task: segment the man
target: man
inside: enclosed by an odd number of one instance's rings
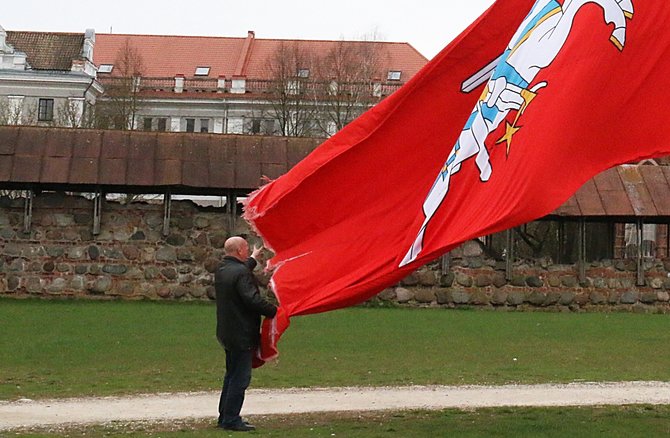
[[[260,341],[260,331],[261,315],[271,318],[275,316],[278,308],[261,296],[256,278],[252,272],[257,264],[256,259],[262,249],[255,246],[250,258],[248,242],[241,237],[231,237],[224,244],[225,256],[215,275],[215,283],[217,310],[217,340],[225,347],[226,361],[226,370],[219,405],[218,427],[234,431],[253,431],[255,427],[243,421],[240,414],[247,388],[251,380],[252,360]]]

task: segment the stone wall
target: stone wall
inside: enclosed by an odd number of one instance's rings
[[[102,210],[100,235],[93,236],[93,202],[82,197],[50,193],[34,198],[32,227],[29,233],[23,233],[24,200],[0,198],[0,294],[6,296],[117,298],[134,299],[210,299],[214,297],[213,273],[223,256],[223,244],[230,235],[250,234],[246,223],[238,217],[234,220],[223,208],[199,207],[189,201],[173,201],[169,235],[162,236],[164,207],[159,203],[132,203],[104,202]],[[477,306],[506,310],[535,308],[565,311],[598,310],[623,310],[670,313],[670,260],[645,261],[645,286],[636,286],[636,265],[634,260],[608,260],[590,263],[586,270],[586,281],[579,283],[577,265],[558,265],[547,259],[516,261],[511,280],[506,279],[504,262],[486,257],[478,243],[468,242],[450,253],[450,267],[444,274],[438,262],[425,266],[407,277],[400,284],[382,291],[374,301],[395,305],[456,307]],[[267,284],[268,276],[257,269],[262,284]],[[254,236],[250,236],[251,244],[259,242]]]
[[[557,311],[622,310],[649,313],[670,313],[670,260],[645,260],[645,285],[636,287],[636,262],[632,260],[606,260],[588,263],[586,267],[586,278],[584,282],[579,282],[578,265],[557,265],[547,258],[514,262],[512,279],[506,280],[506,263],[487,258],[479,244],[468,242],[450,253],[450,269],[443,275],[439,263],[425,266],[404,279],[400,285],[387,289],[378,295],[378,300],[405,305],[460,307],[474,306],[505,310],[537,308]]]
[[[198,207],[190,201],[173,201],[169,235],[162,236],[164,210],[161,203],[134,203],[123,205],[117,202],[104,202],[102,210],[100,235],[93,236],[93,202],[84,198],[50,193],[34,198],[32,226],[29,233],[23,233],[24,199],[0,199],[0,289],[3,295],[24,296],[72,296],[165,299],[169,298],[192,299],[204,299],[213,297],[212,274],[223,256],[223,243],[231,234],[249,233],[245,223],[238,218],[231,230],[230,217],[222,208]]]

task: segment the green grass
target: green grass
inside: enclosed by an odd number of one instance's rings
[[[670,316],[617,313],[562,314],[554,313],[513,313],[432,309],[387,309],[353,308],[324,314],[294,318],[291,326],[280,343],[281,358],[255,371],[252,387],[289,387],[365,385],[542,383],[579,381],[670,380]],[[223,371],[224,353],[215,340],[215,311],[212,303],[111,302],[16,300],[2,299],[0,303],[0,399],[59,397],[218,389]]]
[[[670,406],[606,406],[608,407],[516,408],[479,409],[471,411],[451,410],[432,412],[419,411],[385,412],[354,414],[315,414],[284,417],[263,417],[253,419],[259,429],[247,436],[300,438],[326,437],[387,438],[400,437],[508,437],[521,438],[525,437],[588,438],[594,437],[623,438],[670,436]],[[151,437],[174,438],[238,436],[239,434],[214,429],[211,421],[162,424],[111,425],[61,430],[51,432],[11,433],[16,437],[44,438],[56,436],[83,437],[99,436],[114,437]]]

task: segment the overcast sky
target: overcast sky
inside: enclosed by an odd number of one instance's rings
[[[122,33],[245,37],[248,30],[254,30],[257,38],[314,39],[338,40],[343,39],[356,39],[376,33],[381,40],[388,41],[408,42],[430,59],[492,4],[494,0],[428,0],[422,1],[376,0],[342,0],[330,1],[308,0],[114,0],[105,1],[87,0],[3,0],[0,24],[7,30],[33,30],[71,32],[82,32],[87,28],[93,28],[99,33]]]

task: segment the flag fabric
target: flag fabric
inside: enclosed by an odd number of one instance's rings
[[[397,282],[416,269],[467,240],[501,231],[546,215],[562,204],[588,179],[614,165],[670,153],[670,124],[663,119],[670,96],[670,3],[659,0],[499,0],[419,72],[407,84],[325,142],[289,172],[250,195],[244,214],[275,255],[268,264],[273,273],[271,285],[281,305],[276,318],[263,324],[263,360],[277,355],[276,344],[293,316],[327,311],[360,303]]]

